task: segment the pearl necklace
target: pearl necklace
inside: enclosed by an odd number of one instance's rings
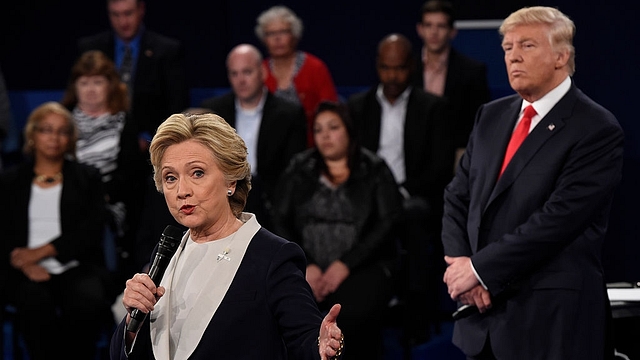
[[[59,172],[58,173],[52,176],[43,175],[39,175],[35,177],[35,181],[41,183],[45,183],[50,184],[58,181],[62,178],[62,174],[63,173]]]

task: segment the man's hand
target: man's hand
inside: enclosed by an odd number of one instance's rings
[[[42,282],[50,280],[51,276],[45,268],[40,265],[36,264],[30,264],[20,268],[27,278],[34,282]]]
[[[21,269],[28,266],[37,264],[41,259],[36,249],[31,249],[23,247],[13,249],[11,253],[11,265],[17,269]]]
[[[482,313],[491,308],[492,304],[491,300],[491,296],[488,290],[484,289],[481,285],[477,285],[469,291],[464,293],[459,296],[459,301],[466,305],[473,305],[477,307],[479,312]]]
[[[480,284],[472,269],[471,261],[469,257],[453,257],[445,256],[445,260],[448,265],[444,275],[443,280],[447,285],[449,294],[452,300],[457,300],[460,295],[470,290]]]

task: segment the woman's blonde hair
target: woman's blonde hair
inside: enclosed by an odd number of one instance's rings
[[[251,186],[251,172],[247,157],[247,149],[243,140],[229,124],[220,116],[210,113],[203,114],[175,114],[166,119],[158,128],[150,144],[150,158],[154,171],[154,179],[157,190],[162,192],[161,161],[168,147],[189,140],[195,140],[210,150],[225,178],[229,182],[236,181],[236,188],[234,194],[228,198],[233,214],[239,217],[245,206]]]

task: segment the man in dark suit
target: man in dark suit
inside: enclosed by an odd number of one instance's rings
[[[233,91],[221,96],[207,99],[202,102],[201,107],[210,110],[224,118],[230,125],[236,129],[247,145],[249,162],[252,168],[252,188],[247,202],[246,211],[255,213],[263,226],[270,229],[270,203],[277,180],[288,164],[293,155],[306,149],[306,118],[302,107],[272,95],[265,86],[266,72],[262,64],[262,56],[257,48],[248,44],[240,44],[231,50],[227,58],[228,77]]]
[[[456,18],[453,5],[449,1],[441,0],[429,0],[423,4],[416,30],[419,36],[423,41],[423,46],[414,82],[415,86],[419,87],[430,93],[444,97],[450,102],[454,112],[452,128],[455,128],[454,136],[456,151],[456,164],[463,152],[472,129],[476,112],[479,106],[487,102],[491,99],[488,83],[486,65],[459,52],[453,48],[451,43],[457,34],[455,23]]]
[[[445,100],[410,85],[411,75],[415,68],[410,42],[404,35],[390,33],[379,42],[376,66],[380,84],[350,97],[348,103],[360,142],[366,148],[378,154],[387,162],[404,197],[405,221],[402,227],[402,244],[408,257],[403,260],[405,288],[401,289],[402,296],[408,303],[411,341],[420,342],[426,339],[428,319],[436,308],[437,290],[444,269],[440,238],[443,190],[452,177],[453,149],[449,128],[450,124],[450,110]]]
[[[516,94],[486,104],[479,109],[474,129],[453,181],[446,187],[442,237],[448,266],[444,278],[451,298],[476,307],[478,312],[456,322],[452,341],[471,359],[607,359],[613,356],[609,333],[611,315],[601,260],[601,255],[614,189],[620,181],[623,155],[623,132],[614,116],[579,90],[572,79],[575,67],[573,40],[575,26],[571,20],[555,8],[532,7],[518,10],[505,19],[500,29],[509,81]],[[509,161],[504,155],[513,132],[518,133],[524,122],[524,140]],[[531,118],[520,116],[529,105],[536,111]]]
[[[129,74],[122,77],[130,88],[130,99],[132,118],[137,124],[140,148],[143,153],[148,154],[148,145],[158,125],[172,114],[184,111],[189,105],[189,94],[186,78],[184,49],[178,40],[147,30],[143,23],[145,4],[143,0],[107,0],[107,10],[112,29],[95,35],[84,37],[78,40],[79,53],[89,50],[101,50],[111,58],[121,71],[126,57],[126,46],[131,50],[131,65]]]

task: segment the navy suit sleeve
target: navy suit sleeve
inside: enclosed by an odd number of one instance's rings
[[[306,261],[304,254],[297,244],[290,242],[284,244],[274,257],[267,275],[268,301],[281,330],[282,337],[287,347],[291,359],[316,359],[320,357],[317,345],[317,338],[322,318],[305,277]]]
[[[558,135],[553,148],[554,158],[551,154],[544,159],[532,160],[527,166],[526,170],[530,180],[515,181],[511,186],[518,189],[510,192],[519,197],[520,208],[511,208],[511,218],[519,219],[519,225],[509,232],[504,233],[498,241],[494,241],[472,256],[472,261],[477,272],[494,296],[522,278],[553,262],[554,269],[571,265],[575,259],[599,258],[608,218],[608,211],[615,188],[620,180],[623,154],[623,132],[612,115],[599,113],[594,108],[588,108],[583,115],[574,119],[573,127],[568,130],[569,124],[562,130],[572,134],[562,136]],[[588,117],[599,118],[596,126]],[[536,204],[542,205],[527,210]],[[561,256],[564,261],[555,261]]]
[[[455,257],[472,255],[467,229],[470,198],[469,170],[474,146],[473,139],[472,135],[466,147],[465,152],[456,168],[456,173],[454,178],[445,188],[442,227],[442,240],[445,255]]]

